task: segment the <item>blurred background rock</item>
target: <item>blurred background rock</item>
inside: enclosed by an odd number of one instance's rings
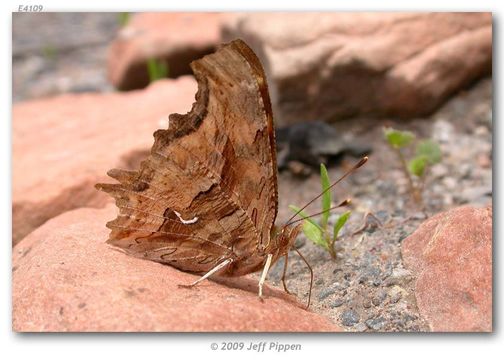
[[[18,101],[69,92],[100,92],[113,90],[113,86],[108,82],[106,71],[107,48],[115,36],[120,26],[118,15],[113,13],[13,13],[12,25],[13,35],[12,41],[13,101]]]
[[[13,15],[13,96],[15,101],[66,92],[129,90],[144,88],[149,84],[149,60],[166,67],[166,77],[174,78],[191,73],[189,62],[215,50],[218,45],[238,37],[244,39],[259,56],[267,72],[277,125],[283,125],[304,121],[331,121],[358,116],[413,118],[431,114],[451,96],[492,73],[492,13],[330,13],[84,13],[47,13],[39,14],[17,13]]]

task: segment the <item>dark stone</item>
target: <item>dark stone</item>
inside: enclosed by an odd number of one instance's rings
[[[368,143],[360,143],[354,139],[349,141],[340,135],[333,126],[321,121],[298,122],[286,127],[276,129],[277,160],[278,168],[281,170],[286,169],[289,162],[294,161],[300,162],[318,169],[321,162],[330,165],[338,163],[342,158],[344,154],[349,154],[356,157],[360,157],[365,154],[368,154],[373,150]]]
[[[360,315],[356,312],[353,310],[345,310],[342,314],[340,318],[343,325],[346,326],[353,326],[359,322],[360,320]]]
[[[378,286],[382,283],[381,276],[381,271],[378,267],[368,266],[366,267],[365,267],[361,273],[361,275],[358,280],[360,284],[367,283],[371,285]]]

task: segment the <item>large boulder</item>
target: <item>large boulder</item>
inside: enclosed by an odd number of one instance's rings
[[[109,48],[108,61],[108,75],[111,82],[117,89],[128,90],[142,88],[149,84],[149,79],[147,63],[150,59],[160,61],[167,65],[169,77],[173,78],[186,74],[193,74],[188,63],[214,51],[220,41],[220,31],[221,13],[189,13],[167,12],[165,13],[138,13],[133,15],[127,25],[121,29]]]
[[[107,179],[106,172],[113,167],[131,168],[151,146],[153,141],[152,134],[158,128],[167,127],[168,115],[174,112],[186,113],[191,107],[198,86],[191,76],[175,80],[158,81],[145,90],[128,93],[66,95],[15,104],[13,108],[13,190],[12,194],[13,208],[13,244],[47,220],[67,210],[85,206],[101,207],[111,198],[93,188],[94,184]]]
[[[492,64],[492,13],[377,13],[247,13],[228,18],[223,28],[223,40],[242,38],[256,51],[265,66],[273,99],[276,118],[281,124],[312,120],[322,120],[329,121],[359,115],[414,117],[429,114],[441,105],[449,96],[483,76],[491,74]]]
[[[13,329],[18,332],[107,331],[121,332],[138,331],[283,331],[337,331],[341,330],[320,316],[303,309],[304,305],[279,290],[267,288],[263,303],[257,296],[257,280],[245,277],[219,282],[208,280],[191,289],[179,288],[177,284],[188,284],[199,276],[182,272],[170,266],[129,256],[106,244],[109,230],[105,226],[105,222],[115,217],[116,210],[112,205],[100,210],[85,208],[71,211],[52,219],[25,238],[13,250],[13,282],[12,286],[13,318]]]
[[[492,332],[492,207],[479,208],[464,206],[434,216],[421,225],[411,236],[404,240],[402,247],[402,254],[405,265],[416,274],[415,294],[420,313],[429,324],[433,331],[468,332]]]

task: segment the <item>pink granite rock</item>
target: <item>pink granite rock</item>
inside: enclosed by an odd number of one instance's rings
[[[279,290],[267,288],[264,303],[258,299],[256,281],[246,277],[217,282],[206,280],[194,289],[179,288],[177,284],[188,284],[199,276],[181,272],[173,267],[129,256],[105,244],[109,231],[105,226],[105,222],[115,217],[116,209],[112,205],[100,210],[85,208],[71,211],[52,219],[25,238],[13,250],[13,329],[18,332],[61,331],[273,331],[289,332],[294,331],[341,331],[319,315],[303,310],[304,305]]]
[[[417,275],[415,294],[421,315],[429,322],[432,331],[473,332],[492,332],[492,207],[478,208],[464,206],[437,215],[427,220],[410,236],[403,242],[402,253],[405,265]]]
[[[13,108],[13,194],[13,244],[47,220],[67,210],[85,206],[101,207],[111,198],[93,188],[96,182],[108,179],[106,172],[114,166],[131,168],[152,144],[152,134],[156,129],[167,126],[168,115],[174,112],[185,113],[190,110],[197,87],[193,77],[185,77],[178,80],[166,80],[157,82],[145,90],[128,93],[66,95],[15,104]]]
[[[323,120],[330,121],[358,115],[412,117],[425,115],[435,110],[451,95],[483,76],[491,74],[492,64],[492,13],[388,13],[384,12],[366,13],[326,13],[245,13],[229,17],[224,24],[223,39],[228,40],[239,37],[246,41],[258,54],[264,65],[268,77],[276,118],[282,124],[313,120]]]
[[[108,71],[109,79],[116,88],[123,90],[139,89],[148,85],[149,79],[147,68],[148,59],[155,59],[168,65],[168,76],[174,78],[184,74],[192,74],[189,66],[190,62],[214,51],[216,47],[220,42],[220,31],[221,13],[189,13],[167,12],[165,13],[140,13],[134,14],[128,24],[120,30],[117,37],[110,46],[108,58]]]

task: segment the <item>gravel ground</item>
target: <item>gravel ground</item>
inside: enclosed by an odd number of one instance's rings
[[[368,163],[350,178],[336,188],[333,194],[334,199],[352,198],[352,215],[337,244],[338,256],[336,261],[301,235],[296,243],[315,272],[311,310],[322,314],[349,331],[428,331],[427,325],[419,315],[413,291],[413,277],[403,266],[400,251],[401,242],[419,226],[426,216],[463,204],[483,205],[492,202],[492,79],[484,79],[469,89],[460,93],[430,117],[398,122],[390,119],[379,120],[362,118],[345,121],[334,125],[342,137],[354,138],[371,146],[373,150]],[[106,80],[106,49],[119,26],[117,15],[112,13],[98,14],[14,13],[13,21],[13,102],[67,92],[114,90]],[[390,126],[413,131],[420,137],[432,137],[441,144],[443,159],[441,163],[433,167],[428,175],[424,197],[426,208],[425,214],[410,201],[406,180],[401,171],[396,156],[383,141],[382,126]],[[289,204],[304,205],[321,191],[317,173],[302,181],[288,172],[282,172],[279,177],[279,225],[290,217]],[[294,252],[290,257],[287,283],[290,290],[302,300],[307,301],[309,285],[309,270]],[[330,177],[335,180],[355,159],[346,157],[341,166],[329,169]],[[269,280],[279,286],[283,265],[281,260],[270,272]],[[381,224],[368,217],[366,222],[364,216],[369,212],[375,215]],[[308,213],[315,213],[319,210],[318,203],[308,209]]]
[[[428,331],[428,327],[419,315],[413,291],[414,280],[411,273],[403,268],[400,250],[401,242],[421,224],[427,216],[464,204],[484,205],[492,202],[492,80],[484,79],[468,90],[460,93],[432,116],[407,122],[395,122],[391,120],[355,119],[335,125],[344,136],[351,136],[372,146],[373,151],[367,164],[336,188],[333,194],[335,204],[348,197],[352,198],[352,214],[337,244],[338,257],[335,261],[323,250],[301,235],[297,242],[299,249],[309,262],[315,274],[311,309],[322,314],[349,331]],[[420,137],[431,137],[440,143],[443,154],[442,162],[434,166],[428,175],[424,193],[425,213],[411,201],[407,182],[401,170],[396,156],[383,141],[382,126],[391,126],[412,131]],[[290,217],[289,204],[303,205],[316,196],[320,190],[318,173],[305,180],[296,179],[285,171],[279,178],[279,225]],[[306,302],[309,286],[309,270],[296,254],[289,256],[288,288]],[[283,266],[282,260],[270,272],[270,280],[279,287]],[[329,169],[330,179],[335,179],[343,173],[342,166]],[[307,213],[320,211],[320,202],[316,202]],[[380,224],[372,217],[364,218],[369,211],[379,219]],[[353,163],[356,159],[346,158],[343,165]]]

